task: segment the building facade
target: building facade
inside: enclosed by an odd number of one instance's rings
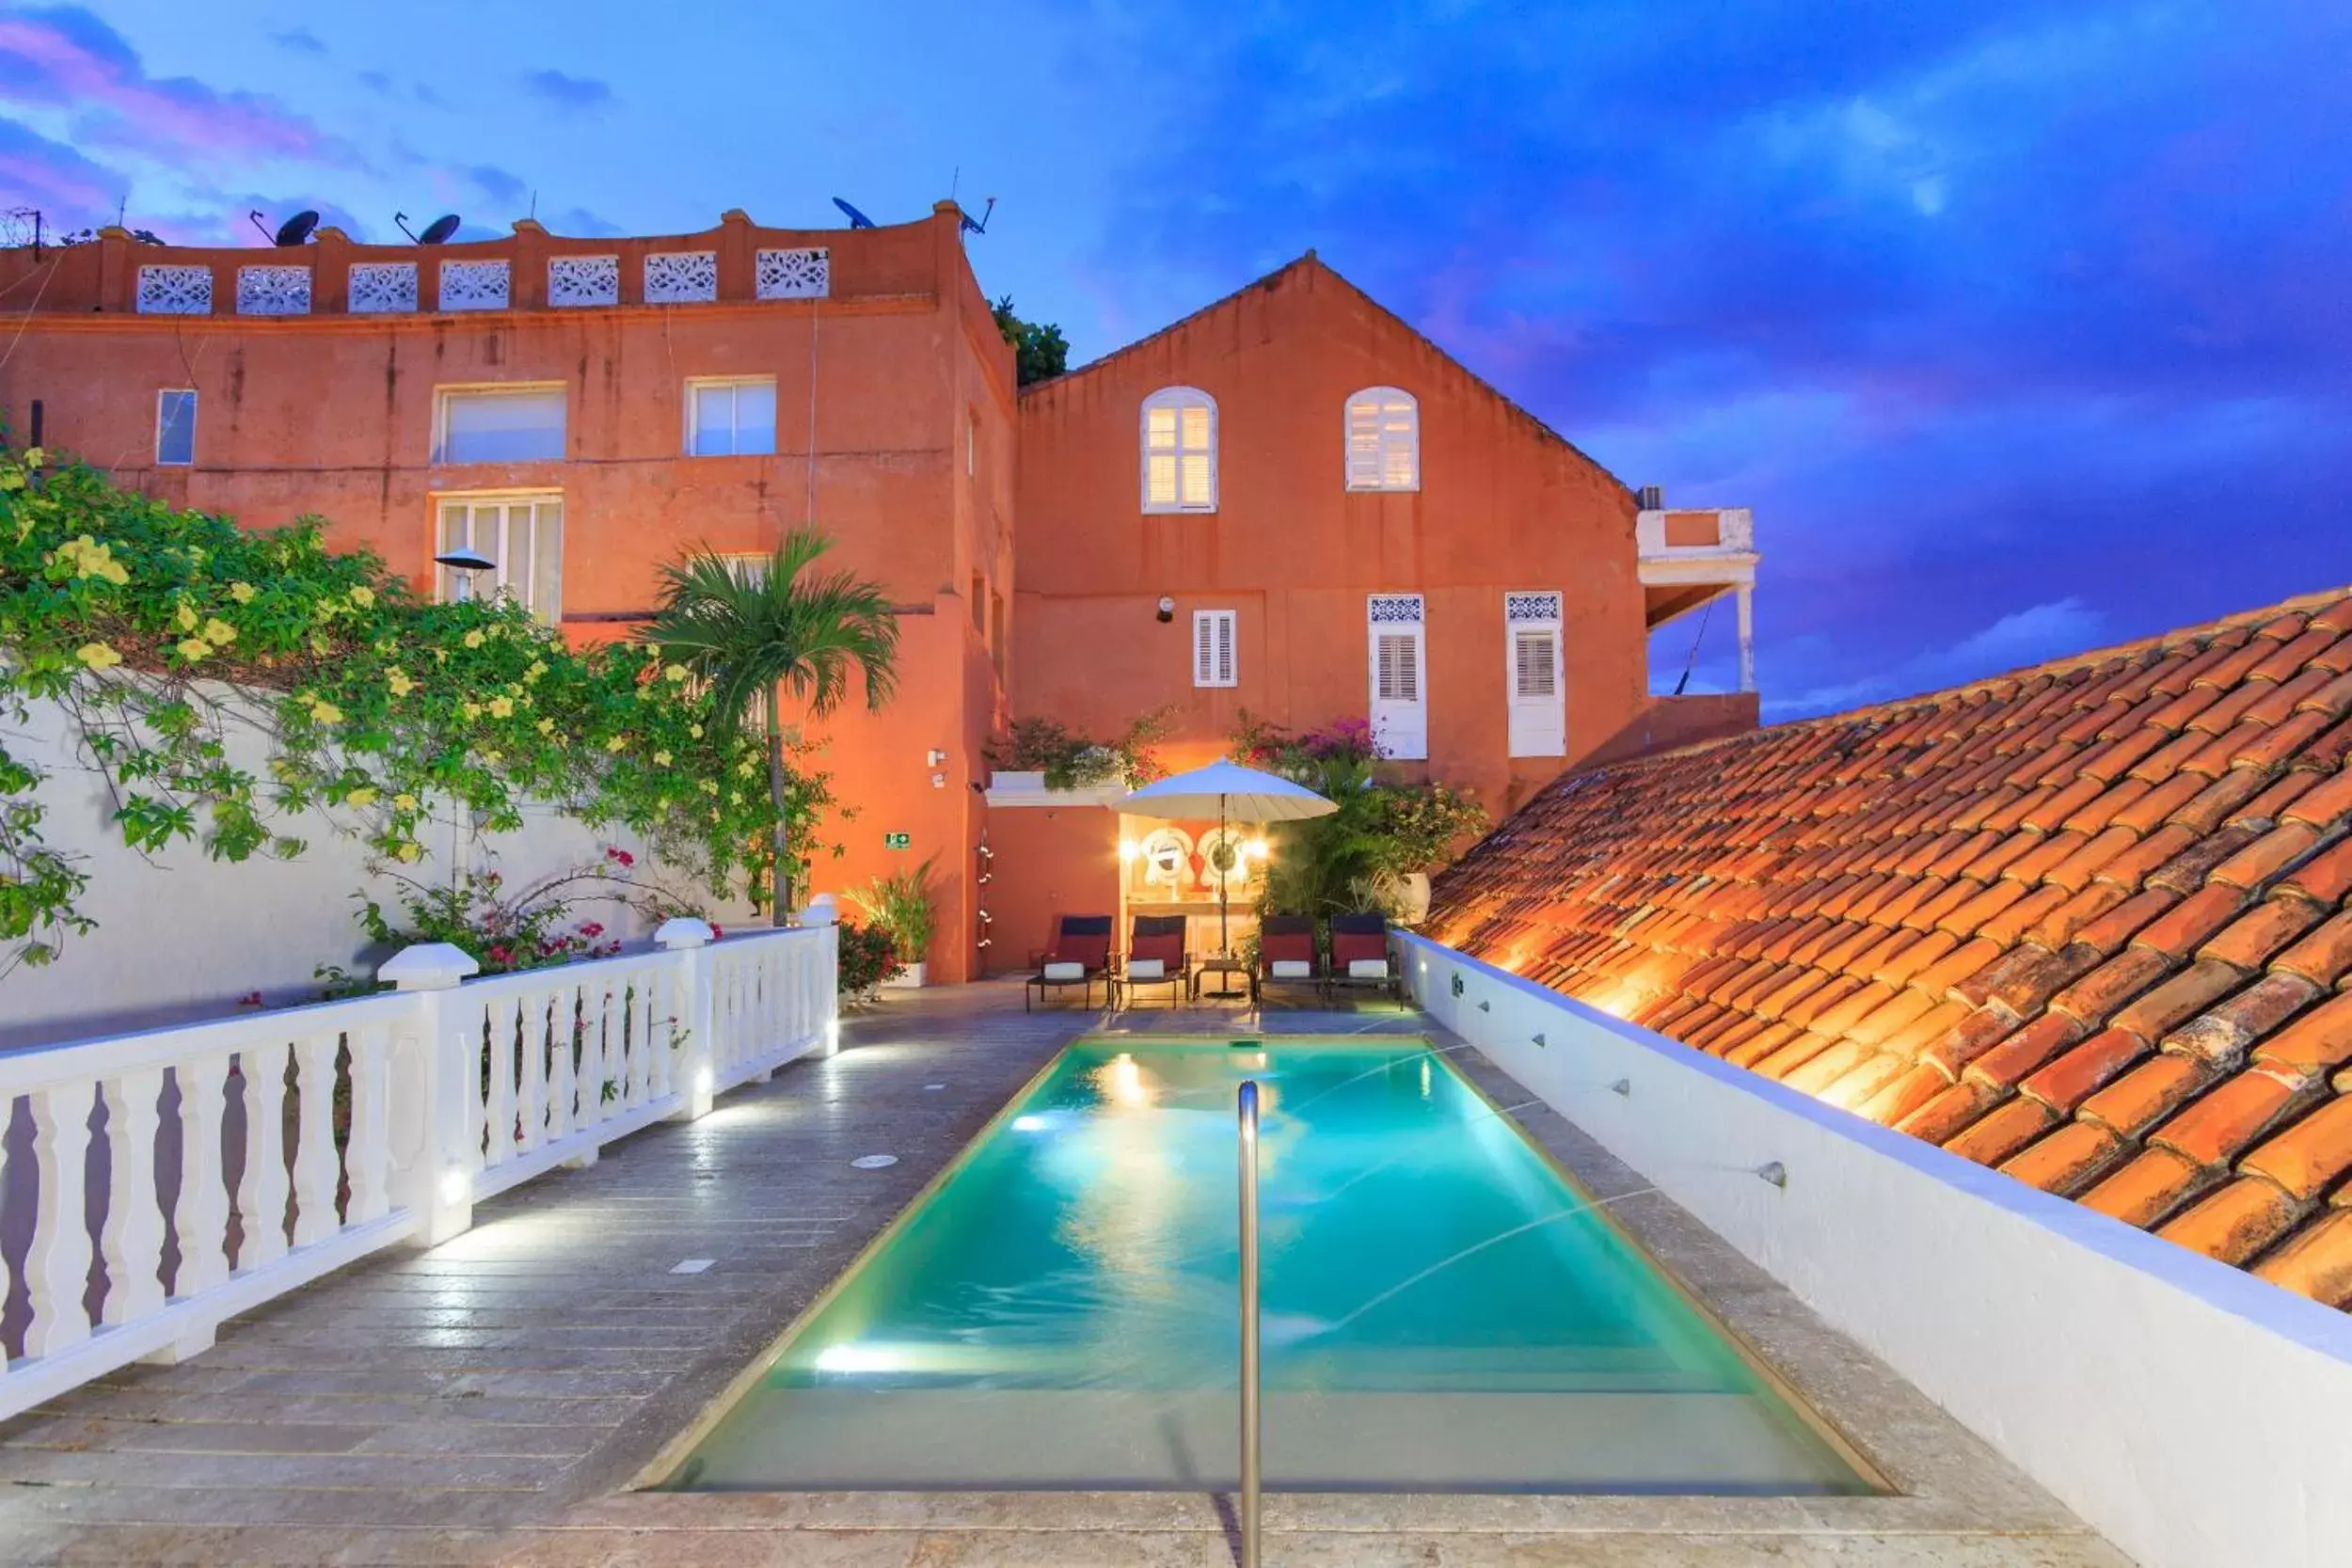
[[[195,250],[142,245],[120,230],[64,250],[0,252],[0,288],[36,297],[0,376],[0,405],[17,436],[72,451],[159,498],[266,526],[319,514],[338,547],[369,547],[428,592],[456,588],[434,556],[462,546],[496,562],[482,577],[579,641],[628,635],[653,608],[659,565],[694,546],[764,556],[790,528],[814,522],[837,541],[834,562],[885,585],[901,617],[899,695],[882,716],[845,712],[815,736],[837,796],[856,806],[816,885],[839,890],[935,854],[935,979],[1016,966],[1061,911],[1206,908],[1216,895],[1207,825],[1126,823],[1103,801],[991,775],[983,752],[1014,716],[1043,716],[1103,737],[1154,711],[1171,723],[1165,758],[1179,767],[1219,755],[1245,716],[1298,731],[1365,719],[1400,771],[1469,788],[1499,817],[1569,766],[1754,725],[1754,693],[1672,702],[1646,694],[1645,630],[1724,593],[1737,594],[1744,641],[1756,558],[1745,512],[1668,512],[1645,500],[1310,255],[1147,340],[1025,392],[963,252],[957,209],[944,202],[924,222],[847,231],[763,230],[737,212],[703,234],[613,240],[559,239],[526,220],[503,240],[424,247],[357,245],[330,229],[298,248]]]

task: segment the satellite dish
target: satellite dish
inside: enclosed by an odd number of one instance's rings
[[[447,214],[432,222],[418,239],[419,245],[440,245],[450,239],[458,229],[460,222],[459,214]]]
[[[875,222],[843,198],[836,197],[832,198],[835,206],[849,217],[852,229],[868,229],[877,227]]]
[[[300,245],[307,241],[320,221],[320,214],[313,210],[303,210],[285,221],[275,232],[272,242],[275,246],[288,247]]]
[[[984,235],[995,200],[994,197],[988,197],[982,217],[976,221],[967,214],[961,214],[961,227],[962,231]]]

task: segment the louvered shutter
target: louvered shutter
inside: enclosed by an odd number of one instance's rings
[[[1206,393],[1185,388],[1169,388],[1154,393],[1143,404],[1141,431],[1142,504],[1146,511],[1215,511],[1216,497],[1216,426],[1215,403]]]
[[[1506,692],[1508,706],[1508,751],[1513,757],[1565,756],[1565,708],[1562,666],[1561,596],[1556,593],[1532,592],[1506,594]]]
[[[1352,490],[1418,490],[1418,404],[1410,395],[1392,388],[1373,388],[1353,395],[1346,404],[1346,486]]]
[[[1235,650],[1235,612],[1229,610],[1205,610],[1194,612],[1194,686],[1199,687],[1231,687],[1237,684]]]
[[[1427,756],[1423,602],[1419,594],[1381,594],[1369,599],[1371,720],[1375,746],[1384,757],[1414,760]]]

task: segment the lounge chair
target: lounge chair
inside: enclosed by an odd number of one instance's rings
[[[1330,959],[1327,989],[1335,992],[1342,988],[1386,990],[1394,999],[1402,1001],[1402,978],[1398,964],[1390,948],[1387,919],[1378,913],[1336,914],[1331,921]]]
[[[1133,919],[1130,945],[1120,978],[1123,990],[1131,996],[1138,987],[1168,984],[1171,990],[1171,1004],[1183,1001],[1191,978],[1192,963],[1186,948],[1187,919],[1181,915],[1165,916],[1136,916]]]
[[[1317,954],[1312,918],[1305,916],[1267,916],[1261,922],[1259,963],[1251,977],[1252,1005],[1261,1005],[1266,988],[1306,986],[1321,993],[1326,976]]]
[[[1041,1001],[1048,990],[1058,990],[1073,985],[1080,986],[1087,1005],[1091,1005],[1091,986],[1098,982],[1104,984],[1106,1004],[1114,998],[1116,981],[1110,963],[1113,916],[1106,915],[1065,915],[1058,918],[1055,941],[1049,948],[1030,955],[1034,970],[1025,984],[1025,1012],[1030,1008],[1032,990]]]

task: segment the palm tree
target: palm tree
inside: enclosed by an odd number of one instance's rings
[[[787,694],[813,719],[826,718],[846,701],[853,671],[862,674],[868,711],[880,711],[894,692],[898,626],[882,586],[844,572],[818,574],[812,569],[834,542],[816,530],[795,530],[767,561],[725,558],[704,547],[661,568],[661,605],[651,626],[651,639],[668,660],[681,664],[708,687],[725,721],[738,727],[756,721],[765,727],[770,790],[776,818],[771,847],[771,920],[781,927],[790,904],[783,697]]]

